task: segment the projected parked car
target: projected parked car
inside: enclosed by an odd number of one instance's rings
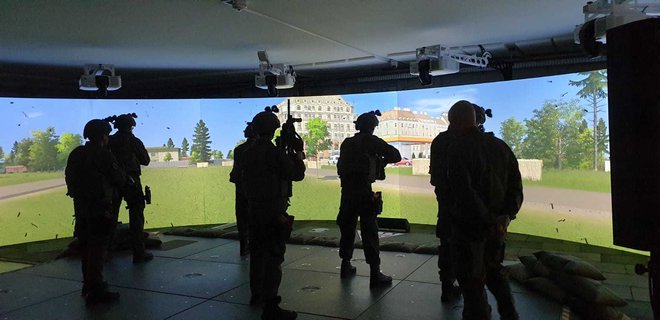
[[[409,159],[405,157],[403,157],[401,158],[403,159],[398,162],[391,164],[394,166],[412,166],[412,160]]]
[[[332,155],[328,160],[328,164],[331,165],[337,165],[338,159],[339,159],[339,155]]]

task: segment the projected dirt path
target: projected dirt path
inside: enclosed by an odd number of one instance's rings
[[[611,197],[609,193],[602,193],[574,190],[539,187],[525,187],[525,198],[524,207],[537,210],[589,215],[589,217],[607,219],[611,217]],[[375,183],[374,188],[389,188],[424,194],[433,195],[433,186],[429,185],[429,176],[389,175],[386,180]],[[0,202],[14,198],[65,186],[64,178],[15,185],[0,187]],[[322,170],[308,169],[307,173],[308,179],[318,178],[328,181],[338,181],[336,174],[333,170]]]
[[[0,187],[0,201],[12,198],[35,193],[52,189],[65,186],[65,182],[63,178],[54,179],[21,184],[16,185],[4,186]]]
[[[611,195],[608,193],[603,193],[575,190],[551,188],[539,187],[524,187],[525,202],[523,206],[529,209],[588,215],[593,218],[599,218],[606,219],[611,218]],[[395,188],[409,192],[428,194],[433,194],[433,186],[430,185],[428,176],[420,176],[388,175],[385,181],[378,181],[374,184],[374,188]],[[318,177],[325,180],[338,180],[336,173],[331,170],[318,170]],[[316,169],[308,169],[307,174],[309,178],[314,178],[317,174]]]

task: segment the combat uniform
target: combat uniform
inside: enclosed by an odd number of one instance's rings
[[[341,200],[340,207],[336,222],[341,231],[340,248],[339,254],[343,261],[350,261],[353,255],[356,229],[358,217],[360,218],[361,235],[366,262],[371,266],[372,272],[380,267],[377,215],[372,187],[373,178],[369,173],[375,169],[370,167],[370,158],[379,158],[379,165],[383,166],[387,163],[393,163],[401,160],[401,156],[398,150],[380,138],[369,133],[359,132],[354,137],[346,138],[340,146],[340,155],[337,166],[337,171],[341,181]]]
[[[281,265],[283,261],[286,248],[285,243],[291,231],[291,223],[286,212],[289,198],[288,189],[290,181],[301,181],[304,177],[305,167],[302,159],[288,157],[282,149],[277,148],[268,138],[260,137],[249,146],[240,157],[240,165],[243,170],[243,185],[248,201],[250,259],[250,286],[252,295],[251,304],[257,304],[261,299],[264,304],[264,312],[275,309],[279,303],[278,289],[282,278]]]
[[[492,292],[497,301],[499,313],[502,319],[518,319],[508,280],[501,264],[504,254],[504,239],[509,221],[514,219],[523,201],[522,185],[517,160],[508,146],[501,140],[490,134],[481,133],[476,127],[460,134],[456,133],[456,139],[451,145],[448,152],[448,173],[447,178],[452,205],[451,211],[453,224],[450,241],[452,245],[457,276],[464,299],[463,319],[490,319],[490,308],[487,303],[484,285]]]
[[[235,183],[235,208],[236,222],[239,236],[240,246],[240,255],[243,256],[248,253],[248,236],[249,232],[248,227],[248,200],[245,194],[245,191],[243,187],[241,160],[245,151],[252,143],[254,139],[248,139],[247,141],[237,146],[233,152],[234,165],[230,174],[230,182]]]
[[[75,224],[74,235],[79,241],[80,246],[83,278],[83,294],[91,303],[95,299],[103,299],[102,294],[106,293],[106,287],[102,276],[104,258],[117,222],[117,216],[112,210],[112,202],[119,187],[125,183],[125,175],[118,165],[113,155],[107,150],[98,145],[87,143],[86,145],[75,148],[69,155],[65,172],[66,182],[68,190],[66,194],[73,198],[74,202]]]
[[[130,132],[120,130],[110,137],[109,147],[116,158],[121,168],[127,173],[127,183],[121,188],[121,192],[113,203],[113,212],[118,215],[121,207],[122,198],[126,201],[129,212],[129,216],[131,239],[134,261],[138,262],[144,259],[146,253],[144,243],[144,220],[145,198],[140,180],[141,170],[141,165],[148,165],[150,162],[150,157],[142,141]]]
[[[456,279],[455,273],[452,267],[451,248],[449,241],[451,234],[451,215],[449,211],[451,206],[445,197],[447,197],[449,186],[447,182],[447,151],[450,145],[454,141],[455,136],[450,130],[440,133],[435,137],[431,145],[431,152],[429,173],[431,177],[430,183],[435,187],[435,193],[438,204],[438,212],[436,228],[436,235],[440,240],[438,259],[439,277],[442,284],[442,301],[448,301],[454,291],[454,283]]]

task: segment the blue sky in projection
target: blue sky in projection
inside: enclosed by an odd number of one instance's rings
[[[84,125],[89,119],[106,117],[110,115],[134,112],[138,113],[137,126],[134,132],[148,147],[163,146],[169,137],[179,147],[184,136],[191,144],[194,126],[201,118],[207,125],[212,139],[211,148],[222,151],[225,155],[241,138],[245,123],[266,106],[280,103],[287,98],[226,99],[148,100],[105,100],[0,98],[3,115],[0,119],[0,145],[6,154],[10,152],[13,142],[30,136],[32,130],[44,130],[52,125],[58,135],[64,132],[81,133]],[[342,95],[355,109],[357,114],[375,109],[386,111],[396,107],[408,108],[438,116],[447,111],[454,102],[464,99],[493,110],[493,118],[486,121],[486,129],[499,135],[500,123],[513,116],[520,121],[530,118],[533,110],[542,106],[545,101],[562,99],[566,100],[579,99],[576,95],[579,88],[569,85],[569,80],[577,80],[584,77],[577,74],[562,75],[530,79],[472,85],[393,92]],[[606,107],[600,117],[608,117]],[[587,101],[580,101],[583,106]]]

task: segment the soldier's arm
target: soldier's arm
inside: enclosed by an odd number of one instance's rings
[[[523,189],[521,176],[517,159],[509,147],[503,142],[502,143],[507,150],[508,158],[508,173],[507,182],[508,182],[503,211],[504,214],[508,215],[511,220],[515,219],[518,212],[519,211],[523,201]]]
[[[434,186],[437,186],[437,182],[435,177],[433,172],[440,173],[436,171],[438,170],[434,170],[434,166],[437,165],[438,161],[437,156],[438,158],[438,151],[437,153],[438,145],[438,139],[436,136],[432,142],[431,147],[430,162],[429,166],[430,184]]]
[[[148,152],[145,147],[143,143],[139,138],[135,137],[134,136],[133,142],[133,146],[134,152],[140,164],[145,166],[149,165],[150,161],[150,158]]]
[[[280,149],[276,149],[277,152],[273,156],[277,161],[277,166],[280,171],[280,175],[281,179],[295,181],[300,181],[304,179],[305,167],[301,157],[297,156],[295,157],[291,157],[287,156],[285,152]]]
[[[238,145],[234,150],[233,154],[234,156],[233,160],[234,160],[232,169],[230,173],[230,177],[229,181],[233,183],[237,183],[240,179],[241,171],[240,164],[239,159],[240,161],[240,155],[241,151]]]
[[[376,139],[376,152],[383,157],[384,163],[393,163],[397,162],[401,160],[401,156],[399,150],[389,144],[382,139],[374,136]]]

